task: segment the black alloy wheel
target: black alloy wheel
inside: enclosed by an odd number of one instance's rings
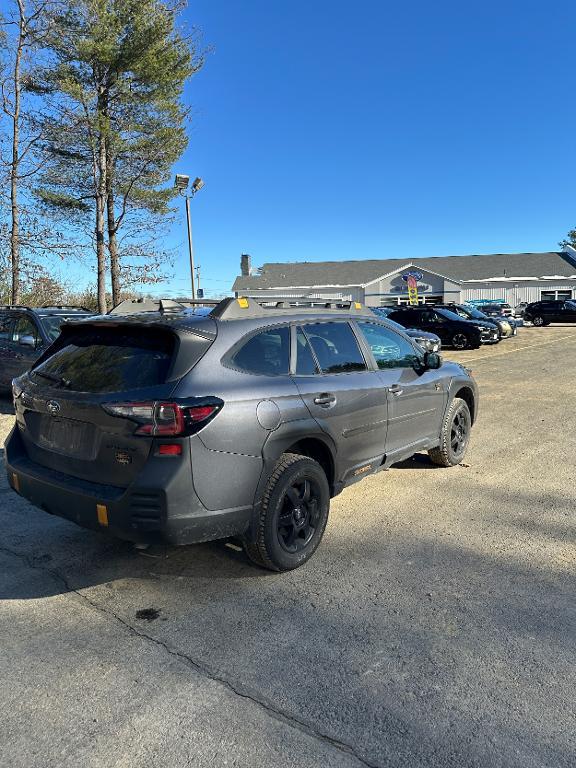
[[[317,482],[312,479],[304,478],[293,483],[286,489],[281,509],[277,519],[277,533],[280,544],[287,552],[292,553],[304,550],[311,540],[318,524],[322,494]]]
[[[466,349],[469,345],[469,341],[468,337],[465,333],[461,332],[456,332],[452,338],[451,342],[454,349],[461,350]]]
[[[467,409],[460,408],[455,413],[452,420],[450,431],[450,447],[455,458],[463,455],[466,449],[468,443],[470,431],[470,415]]]
[[[468,446],[472,424],[472,417],[467,403],[462,398],[454,398],[446,414],[442,428],[440,445],[428,451],[430,457],[434,464],[445,467],[454,466],[460,463],[463,459]]]
[[[326,473],[319,463],[309,457],[298,454],[286,453],[280,457],[269,479],[258,509],[258,517],[244,541],[246,553],[253,562],[274,571],[284,571],[294,569],[305,563],[313,554],[321,541],[328,519],[330,500],[330,491]]]

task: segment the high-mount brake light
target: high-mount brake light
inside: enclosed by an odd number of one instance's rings
[[[223,403],[220,401],[209,404],[189,405],[167,402],[141,402],[104,404],[103,409],[111,415],[125,418],[134,422],[138,425],[134,435],[157,437],[169,437],[190,435],[197,431],[221,409]]]

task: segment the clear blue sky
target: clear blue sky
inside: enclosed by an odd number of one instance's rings
[[[205,43],[215,46],[203,70],[190,83],[185,96],[195,111],[190,146],[178,169],[205,178],[206,186],[193,202],[194,242],[207,290],[229,289],[243,250],[251,254],[255,265],[268,261],[403,257],[553,249],[569,228],[576,225],[576,173],[574,151],[576,107],[573,97],[576,67],[572,42],[576,26],[576,8],[572,2],[418,2],[295,0],[288,2],[194,0],[186,12],[186,22],[201,27]],[[182,245],[175,287],[187,285],[184,228],[174,230],[174,243]]]
[[[576,225],[576,121],[574,36],[576,29],[575,2],[457,1],[321,0],[191,0],[183,20],[202,29],[204,45],[214,46],[203,70],[187,85],[186,100],[194,112],[189,149],[175,170],[204,177],[206,185],[193,202],[194,241],[204,287],[210,292],[228,290],[239,269],[240,252],[250,252],[255,266],[267,261],[385,258],[554,249],[567,230]],[[173,228],[169,244],[180,248],[175,280],[155,293],[174,293],[189,286],[183,205],[182,224]]]

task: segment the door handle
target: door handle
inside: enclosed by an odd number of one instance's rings
[[[393,384],[389,389],[390,393],[396,396],[398,396],[402,394],[403,393],[403,389],[397,384]]]
[[[336,396],[330,393],[324,393],[314,398],[314,403],[323,407],[330,407],[336,403]]]

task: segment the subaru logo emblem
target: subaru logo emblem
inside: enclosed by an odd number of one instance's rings
[[[55,415],[59,413],[60,411],[60,405],[57,401],[51,400],[47,402],[47,408],[50,414]]]

